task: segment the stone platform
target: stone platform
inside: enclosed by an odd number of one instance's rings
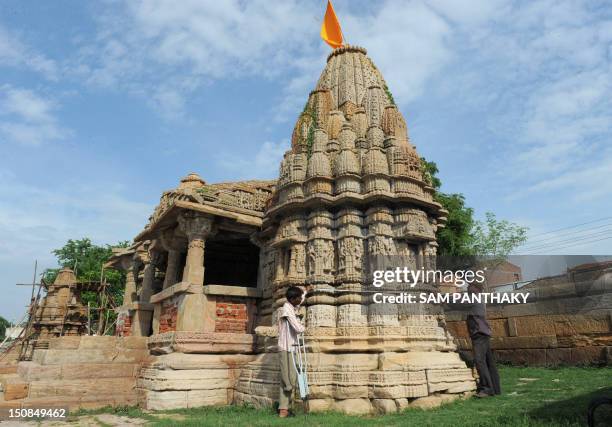
[[[0,374],[3,393],[0,408],[60,407],[68,408],[72,411],[80,409],[91,409],[109,406],[134,406],[138,404],[138,396],[136,390],[136,380],[143,364],[150,357],[146,345],[146,338],[136,337],[119,338],[119,337],[75,336],[49,339],[49,349],[36,349],[32,361],[20,361],[10,373]]]

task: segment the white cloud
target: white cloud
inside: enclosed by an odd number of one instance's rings
[[[48,79],[53,80],[57,79],[57,66],[56,62],[37,52],[27,46],[16,36],[0,25],[0,65],[24,68],[30,69],[43,75]]]
[[[318,35],[324,9],[322,5],[293,0],[284,2],[254,1],[247,2],[186,0],[181,2],[156,0],[118,3],[100,17],[97,38],[81,47],[79,57],[70,68],[93,84],[118,88],[147,97],[153,106],[169,117],[180,115],[186,110],[186,98],[205,83],[214,80],[240,78],[254,75],[277,80],[284,94],[275,118],[286,119],[287,113],[299,111],[320,73],[329,50]],[[426,84],[454,58],[453,36],[457,22],[463,25],[481,25],[500,10],[494,6],[499,2],[475,1],[468,5],[422,0],[400,1],[390,0],[377,5],[368,15],[346,3],[337,8],[349,42],[366,47],[386,78],[398,101],[406,103],[415,100],[422,94]],[[159,93],[158,86],[164,86],[163,92]]]
[[[461,11],[457,12],[445,2],[435,2],[433,7],[452,22],[454,40],[450,46],[458,53],[433,84],[444,89],[446,99],[457,104],[455,108],[476,112],[475,117],[482,116],[482,122],[474,122],[475,127],[485,126],[496,138],[488,144],[480,142],[482,172],[495,175],[498,184],[504,182],[511,201],[537,194],[556,194],[559,201],[573,199],[576,194],[593,199],[610,193],[611,188],[603,184],[609,177],[609,163],[604,151],[609,144],[612,127],[612,67],[609,47],[612,42],[611,22],[605,18],[602,8],[610,10],[609,5],[577,1],[540,0],[533,2],[500,2],[487,18],[471,24]],[[591,179],[593,191],[584,191],[583,187]]]
[[[63,184],[49,189],[43,181],[38,185],[23,184],[13,173],[0,171],[0,272],[0,287],[4,296],[0,300],[0,314],[15,319],[23,313],[30,290],[22,287],[16,288],[14,283],[28,283],[31,279],[34,260],[38,260],[39,274],[46,268],[55,268],[57,263],[51,251],[64,245],[67,240],[88,237],[98,244],[113,244],[131,237],[141,230],[154,207],[131,200],[124,188],[107,182],[100,183],[66,179]]]
[[[217,160],[220,165],[231,174],[233,180],[248,179],[274,179],[278,178],[278,169],[284,154],[289,148],[289,140],[285,140],[278,142],[273,142],[267,141],[260,145],[258,150],[253,157],[246,153],[223,153],[217,155]]]
[[[17,256],[44,251],[64,242],[69,238],[89,237],[99,242],[110,243],[135,235],[145,224],[152,207],[146,204],[132,201],[125,194],[123,187],[106,183],[84,182],[68,179],[62,185],[51,188],[44,186],[36,186],[20,182],[15,175],[9,172],[2,172],[0,176],[0,241],[5,242],[7,247],[0,247],[0,260],[9,260]]]
[[[350,43],[366,47],[368,53],[382,73],[396,101],[402,106],[418,100],[424,93],[428,84],[437,77],[444,78],[442,73],[457,56],[453,48],[455,41],[453,37],[460,31],[459,25],[478,26],[500,13],[502,1],[474,0],[468,4],[456,2],[418,0],[378,2],[376,7],[364,14],[362,9],[357,7],[358,15],[344,10],[340,18],[344,33]],[[329,50],[324,46],[324,50],[311,50],[309,56],[302,52],[298,52],[293,62],[294,68],[293,75],[284,86],[285,97],[277,113],[277,118],[287,119],[287,113],[299,111],[325,64],[324,59]],[[321,47],[321,42],[317,34],[313,34],[311,42]],[[311,24],[317,29],[321,15]]]
[[[382,73],[397,101],[401,103],[407,103],[416,99],[421,95],[427,81],[443,68],[451,60],[453,53],[448,42],[452,32],[450,25],[434,10],[423,1],[412,1],[406,2],[388,1],[380,7],[375,15],[367,16],[350,16],[346,23],[346,33],[351,35],[349,39],[367,48],[370,55]]]
[[[312,41],[317,37],[318,25],[310,21],[319,10],[314,5],[296,1],[277,2],[261,1],[244,2],[238,1],[215,1],[187,0],[179,2],[163,0],[114,3],[100,18],[96,39],[88,41],[80,47],[78,58],[72,60],[69,68],[92,84],[124,90],[144,97],[166,117],[177,117],[184,113],[188,96],[204,84],[212,80],[237,78],[256,75],[272,78],[293,67],[293,59],[312,50]]]
[[[0,142],[10,142],[28,145],[36,145],[64,138],[72,132],[60,126],[54,114],[57,106],[54,102],[47,98],[43,97],[28,89],[16,88],[9,85],[2,85],[0,89]]]

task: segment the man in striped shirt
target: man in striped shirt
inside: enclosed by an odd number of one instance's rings
[[[295,345],[297,342],[297,336],[304,331],[304,327],[296,315],[296,311],[299,305],[303,303],[305,296],[303,288],[292,286],[287,289],[286,294],[287,303],[286,301],[279,311],[278,322],[278,342],[280,373],[279,410],[279,417],[285,417],[289,416],[289,409],[292,399],[293,391],[297,383],[297,373],[293,365],[292,354],[295,350]]]

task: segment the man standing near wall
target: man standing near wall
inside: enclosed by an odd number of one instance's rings
[[[476,397],[482,398],[501,394],[501,389],[499,376],[493,354],[491,349],[490,342],[492,331],[486,319],[486,307],[485,303],[475,303],[470,305],[467,320],[467,325],[472,344],[474,363],[479,376],[478,391]],[[474,282],[468,284],[468,292],[471,294],[477,294],[482,292],[482,285]]]

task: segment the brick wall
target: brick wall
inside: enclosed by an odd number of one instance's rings
[[[178,305],[177,301],[173,298],[171,298],[162,302],[160,317],[159,322],[159,333],[162,333],[176,330],[178,309]]]
[[[215,332],[234,333],[252,333],[252,315],[254,307],[254,301],[246,298],[230,297],[217,296],[216,311]]]

